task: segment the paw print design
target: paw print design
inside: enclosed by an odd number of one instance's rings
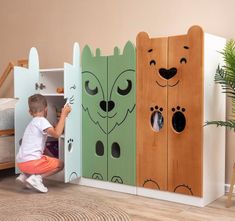
[[[160,190],[160,188],[159,184],[155,181],[151,179],[146,179],[143,184],[143,188],[144,187],[148,188],[148,186],[153,188],[154,189]]]
[[[123,181],[121,177],[119,176],[113,176],[111,180],[111,182],[123,184]]]
[[[92,179],[103,180],[103,176],[99,173],[95,173],[97,172],[93,173],[92,178]]]
[[[192,191],[192,189],[189,185],[183,184],[176,186],[174,190],[174,192],[182,193],[182,191],[189,195],[194,195]]]
[[[178,106],[175,109],[173,106],[172,110],[173,114],[172,119],[172,125],[175,131],[179,132],[179,133],[183,131],[185,129],[186,123],[186,119],[184,113],[186,111],[185,108],[180,108],[182,107]]]
[[[73,139],[70,138],[67,142],[68,143],[68,147],[69,153],[72,149],[73,143]]]
[[[154,107],[150,107],[150,111],[152,112],[151,116],[151,120],[150,118],[152,127],[155,131],[160,131],[163,126],[164,122],[164,119],[162,114],[163,110],[163,108],[161,107],[156,106]]]

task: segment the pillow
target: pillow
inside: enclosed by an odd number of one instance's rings
[[[14,113],[15,105],[18,100],[19,99],[11,98],[0,98],[0,130],[3,130],[14,129]]]
[[[0,98],[0,111],[1,111],[12,108],[14,109],[15,107],[15,105],[18,100],[17,98]]]

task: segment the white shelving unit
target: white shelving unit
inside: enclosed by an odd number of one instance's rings
[[[61,137],[57,139],[50,137],[47,139],[54,142],[57,142],[58,150],[58,158],[64,161],[64,170],[57,174],[51,177],[53,179],[68,182],[76,179],[81,176],[81,123],[81,79],[80,56],[79,44],[75,43],[74,45],[73,58],[73,64],[64,63],[64,68],[43,69],[39,69],[39,62],[37,50],[33,47],[30,51],[29,60],[29,68],[15,67],[14,74],[15,83],[14,81],[15,97],[19,97],[19,101],[16,105],[15,118],[15,142],[16,152],[18,152],[19,142],[22,138],[25,129],[32,117],[28,114],[28,106],[27,101],[29,96],[33,94],[40,93],[46,97],[48,105],[48,111],[47,118],[54,127],[58,123],[57,112],[62,109],[66,101],[71,105],[72,111],[66,119],[64,133]],[[57,93],[58,89],[63,89],[63,93]],[[24,83],[24,87],[22,87],[22,82]],[[19,172],[16,168],[17,174]]]

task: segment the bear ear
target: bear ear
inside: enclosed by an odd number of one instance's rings
[[[134,54],[135,54],[135,47],[131,41],[128,41],[125,45],[123,52],[123,55],[127,55],[128,56]]]
[[[203,46],[204,33],[201,27],[197,26],[193,26],[189,28],[188,32],[187,36],[188,34],[188,43],[192,51],[193,49],[198,50],[200,48],[204,47]]]
[[[188,31],[188,35],[191,36],[199,37],[203,36],[203,32],[204,33],[202,28],[199,26],[195,26],[197,25],[190,27]]]
[[[137,45],[139,41],[140,42],[144,41],[149,40],[149,35],[145,32],[142,32],[138,33],[138,34],[136,38],[136,39]]]
[[[91,58],[92,56],[93,58],[93,55],[89,46],[87,45],[86,45],[83,50],[82,53],[82,60]]]

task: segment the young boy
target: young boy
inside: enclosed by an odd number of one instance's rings
[[[53,136],[51,137],[59,138],[63,132],[66,118],[71,111],[71,107],[67,104],[62,110],[60,118],[57,125],[53,127],[46,118],[47,116],[47,102],[44,96],[38,94],[28,97],[29,112],[33,117],[33,118],[26,128],[23,136],[22,143],[19,149],[19,151],[16,157],[17,166],[22,172],[16,179],[16,181],[28,187],[32,187],[37,190],[44,193],[49,190],[43,185],[42,178],[44,178],[54,174],[62,170],[64,166],[63,161],[58,159],[43,155],[45,148],[45,143],[48,135]]]

